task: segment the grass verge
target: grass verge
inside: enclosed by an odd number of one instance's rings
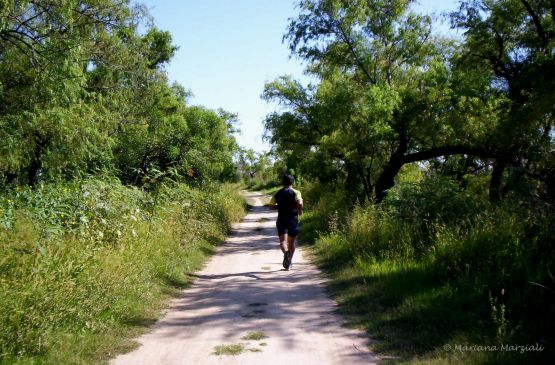
[[[338,239],[332,235],[320,239],[312,251],[318,264],[331,279],[329,293],[340,304],[339,312],[347,318],[352,326],[366,330],[372,338],[372,349],[379,354],[386,355],[385,363],[406,364],[520,364],[524,363],[549,364],[548,345],[541,340],[530,342],[514,342],[496,338],[496,325],[491,316],[494,309],[475,291],[447,283],[439,283],[424,264],[399,264],[391,261],[375,262],[368,260],[342,261]],[[525,345],[545,349],[541,351],[531,350],[527,351],[520,347],[509,350],[508,346],[520,346]]]
[[[424,221],[425,214],[417,209],[411,210],[405,200],[405,211],[383,207],[356,207],[339,221],[336,216],[316,207],[302,217],[300,239],[314,243],[311,249],[315,261],[330,278],[329,293],[339,304],[340,311],[353,325],[370,333],[373,350],[384,357],[384,363],[407,364],[550,364],[555,355],[553,349],[553,302],[548,265],[553,256],[553,250],[549,244],[552,239],[550,224],[552,217],[538,215],[526,220],[527,211],[521,212],[518,207],[490,206],[464,220],[458,212],[449,220],[444,216]],[[433,207],[425,210],[429,217]]]
[[[37,188],[14,191],[0,201],[0,308],[0,364],[102,364],[116,354],[130,350],[136,345],[130,339],[147,330],[156,320],[167,299],[180,291],[192,281],[191,273],[200,268],[205,259],[225,237],[232,222],[244,215],[243,201],[233,186],[214,186],[199,190],[183,185],[162,186],[155,191],[147,192],[124,186],[116,181],[91,179],[64,185],[45,185]]]

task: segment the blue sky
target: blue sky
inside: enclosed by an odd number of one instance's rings
[[[264,83],[284,74],[289,74],[302,79],[303,64],[298,60],[289,58],[288,46],[281,41],[287,27],[288,19],[296,15],[295,0],[141,0],[149,9],[157,27],[171,32],[174,44],[180,48],[166,69],[170,80],[178,82],[194,93],[190,103],[203,105],[210,108],[221,108],[239,115],[241,134],[236,137],[240,145],[260,151],[269,149],[268,145],[262,141],[263,127],[262,122],[266,114],[275,109],[274,105],[268,104],[260,98]],[[419,10],[426,13],[452,10],[456,5],[456,0],[420,0]]]

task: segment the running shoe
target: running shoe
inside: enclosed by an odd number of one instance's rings
[[[288,252],[284,252],[283,264],[282,262],[282,264],[285,269],[289,269],[288,268],[290,265],[289,257]]]

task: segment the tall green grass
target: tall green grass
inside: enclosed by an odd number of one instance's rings
[[[318,263],[332,278],[332,291],[353,323],[363,326],[376,339],[375,350],[400,357],[393,362],[431,364],[452,362],[469,364],[548,363],[553,354],[555,318],[555,281],[552,274],[555,267],[554,216],[552,210],[541,202],[508,201],[495,205],[469,196],[447,181],[424,181],[419,184],[404,186],[380,206],[367,205],[354,207],[339,217],[331,213],[329,207],[337,204],[340,195],[323,195],[301,227],[305,238],[314,236],[315,221],[320,222],[314,248]],[[540,352],[496,351],[446,351],[447,346],[466,345],[524,345],[537,343],[546,348]]]
[[[34,189],[26,188],[13,190],[0,199],[0,321],[0,364],[55,364],[96,363],[129,346],[125,339],[154,320],[164,298],[190,281],[190,274],[225,236],[232,222],[239,219],[244,213],[243,202],[232,185],[214,186],[199,190],[183,185],[163,185],[150,193],[122,185],[115,179],[90,179],[61,185],[45,184]]]

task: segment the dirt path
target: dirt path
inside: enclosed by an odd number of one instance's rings
[[[333,312],[336,306],[324,293],[325,281],[315,266],[308,262],[302,249],[298,249],[295,255],[293,271],[283,271],[281,264],[282,256],[278,248],[275,229],[276,213],[258,205],[234,229],[232,234],[201,272],[193,285],[185,291],[183,297],[173,300],[165,317],[158,322],[150,333],[139,338],[140,347],[135,351],[118,357],[109,363],[113,365],[142,365],[267,364],[291,365],[358,364],[374,364],[378,360],[368,351],[366,337],[362,332],[342,327],[343,320]],[[243,344],[244,351],[237,355],[215,355],[216,345]],[[254,331],[261,331],[268,337],[260,340],[246,340],[241,338]],[[260,202],[261,194],[248,193],[250,200]]]

